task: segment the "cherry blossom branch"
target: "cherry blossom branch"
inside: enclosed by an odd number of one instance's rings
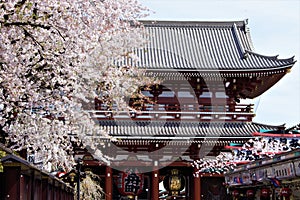
[[[48,30],[52,27],[51,26],[42,24],[39,24],[33,23],[29,21],[24,22],[20,21],[9,22],[5,21],[0,21],[1,24],[4,24],[2,25],[7,27],[12,26],[29,26],[37,28],[37,27],[42,28]]]

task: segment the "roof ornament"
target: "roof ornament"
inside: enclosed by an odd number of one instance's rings
[[[244,30],[245,32],[249,32],[250,30],[248,26],[248,19],[245,19],[244,22]]]
[[[233,33],[236,44],[241,55],[242,60],[243,59],[246,59],[248,57],[248,53],[244,48],[241,42],[241,40],[238,34],[238,32],[237,27],[235,22],[233,25]]]

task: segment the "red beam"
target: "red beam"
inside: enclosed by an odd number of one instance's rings
[[[160,199],[159,198],[159,170],[155,170],[153,171],[152,172],[152,182],[151,195],[151,199],[156,200]]]

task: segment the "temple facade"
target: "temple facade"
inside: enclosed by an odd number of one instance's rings
[[[107,109],[107,105],[95,100],[95,110],[91,111],[100,124],[115,140],[103,138],[104,146],[101,151],[113,159],[108,163],[104,163],[94,158],[92,153],[80,148],[76,148],[76,157],[83,158],[82,170],[91,170],[101,177],[101,185],[104,189],[106,199],[143,199],[147,200],[172,199],[198,200],[203,199],[231,199],[232,197],[226,190],[222,170],[195,167],[195,163],[200,163],[216,157],[222,152],[229,152],[225,147],[231,143],[242,144],[254,137],[253,133],[263,129],[277,131],[284,130],[285,126],[273,126],[252,122],[254,115],[252,104],[240,104],[241,99],[252,99],[264,93],[290,71],[295,62],[294,58],[280,59],[276,56],[266,56],[255,52],[251,39],[246,19],[245,21],[206,22],[196,21],[143,21],[149,42],[143,49],[135,49],[134,53],[140,58],[136,61],[126,60],[122,64],[127,63],[146,70],[146,75],[158,78],[161,82],[150,87],[141,88],[143,94],[150,99],[146,102],[139,103],[138,99],[133,98],[129,100],[129,105],[137,109],[130,112],[116,112]]]

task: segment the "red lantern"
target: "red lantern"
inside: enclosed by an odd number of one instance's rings
[[[247,189],[246,196],[249,198],[253,198],[254,196],[254,191],[250,189],[248,191]]]
[[[137,169],[133,170],[134,169],[126,169],[126,170],[120,173],[119,174],[117,182],[117,187],[120,193],[127,196],[134,195],[134,196],[138,195],[142,192],[143,188],[144,179],[143,175],[139,173]]]
[[[266,198],[270,196],[270,189],[266,188],[262,188],[264,189],[261,189],[261,196]]]
[[[287,198],[284,199],[289,199],[290,195],[291,197],[292,192],[290,188],[282,188],[280,194],[282,196]]]
[[[232,196],[235,197],[239,197],[239,191],[238,190],[234,190],[232,193]]]

